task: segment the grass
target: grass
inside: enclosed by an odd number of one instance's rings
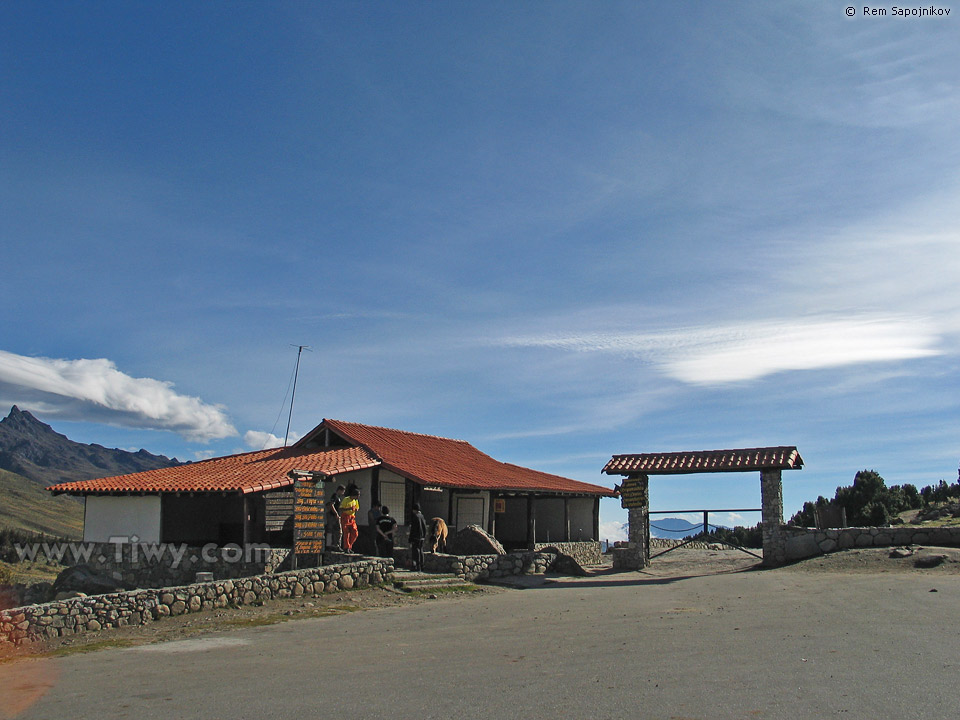
[[[21,583],[26,585],[30,585],[42,582],[53,582],[65,566],[53,565],[42,562],[32,562],[8,563],[0,560],[0,585]]]
[[[920,513],[927,508],[921,509],[914,509],[902,512],[898,516],[905,524],[920,527],[955,527],[960,526],[960,518],[946,517],[928,521],[919,522],[917,519]],[[932,503],[930,507],[942,507],[948,503]]]
[[[75,539],[82,538],[84,510],[83,504],[67,496],[53,496],[40,484],[11,472],[0,469],[0,526],[67,538]]]
[[[113,639],[103,639],[83,644],[73,645],[66,645],[39,655],[36,657],[60,657],[83,653],[94,652],[106,649],[120,649],[144,644],[144,642],[133,638],[115,638]]]
[[[288,614],[284,612],[276,612],[248,617],[218,618],[216,624],[218,626],[228,627],[233,629],[266,626],[297,619],[320,617],[326,617],[346,614],[362,610],[360,606],[344,605],[339,605],[335,607],[326,607],[309,610],[300,613]]]
[[[418,588],[410,589],[405,591],[408,595],[416,597],[428,597],[431,595],[437,595],[447,593],[470,592],[482,592],[481,588],[473,584],[458,585],[440,586],[432,588],[426,588],[422,589]]]
[[[2,649],[9,651],[0,655],[0,665],[24,659],[56,658],[79,654],[83,654],[108,649],[119,649],[146,644],[148,640],[132,638],[114,638],[110,639],[102,639],[71,645],[64,645],[51,650],[40,652],[31,652],[29,647],[16,649],[11,646]],[[12,650],[23,650],[23,652],[9,652]]]

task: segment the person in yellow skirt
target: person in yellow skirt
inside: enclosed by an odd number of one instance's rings
[[[354,544],[358,537],[359,533],[358,527],[356,523],[356,515],[359,509],[360,489],[353,484],[347,491],[347,496],[340,502],[339,511],[342,534],[342,542],[345,552],[352,553]]]

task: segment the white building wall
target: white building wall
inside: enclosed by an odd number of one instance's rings
[[[101,496],[87,495],[85,501],[84,542],[109,542],[120,537],[131,538],[135,535],[139,542],[159,543],[161,523],[161,500],[159,495],[133,496]]]

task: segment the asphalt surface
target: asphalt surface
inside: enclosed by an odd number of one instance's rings
[[[15,717],[24,719],[219,718],[644,718],[954,718],[960,716],[960,575],[888,574],[819,574],[778,569],[691,577],[635,573],[567,579],[523,590],[246,629],[174,642],[0,666],[1,717],[28,703]]]

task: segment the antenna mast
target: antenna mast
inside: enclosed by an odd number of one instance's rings
[[[284,441],[284,447],[286,447],[289,434],[295,397],[297,380],[301,354],[304,349],[311,350],[310,346],[298,345],[298,354],[295,368],[295,372],[293,386],[286,430]]]

